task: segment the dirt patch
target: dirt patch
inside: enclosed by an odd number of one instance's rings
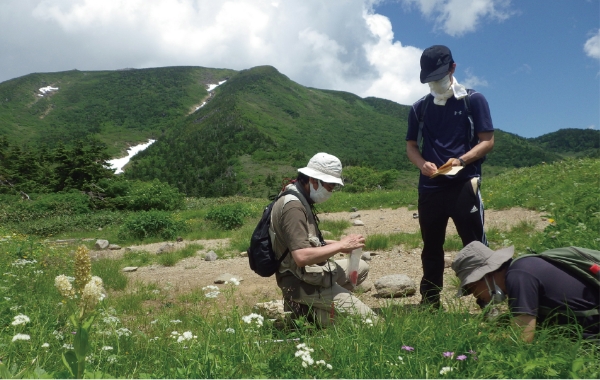
[[[137,282],[154,283],[161,289],[168,289],[171,297],[214,284],[215,279],[226,272],[242,281],[235,291],[235,303],[250,305],[260,302],[282,298],[274,278],[264,278],[257,275],[250,269],[247,257],[237,257],[209,262],[203,260],[202,253],[214,249],[228,246],[228,239],[206,240],[186,241],[174,243],[176,249],[192,243],[201,245],[205,248],[195,256],[179,261],[175,266],[169,267],[154,265],[139,268],[134,272],[127,273],[131,285]],[[415,211],[404,208],[396,209],[363,210],[353,213],[342,212],[319,215],[321,220],[337,220],[344,219],[352,222],[354,214],[360,214],[359,218],[365,226],[353,226],[346,230],[347,233],[361,233],[367,236],[374,234],[386,234],[398,232],[414,233],[418,231],[418,220],[413,218]],[[418,284],[422,274],[420,255],[421,249],[409,249],[399,246],[389,250],[372,252],[369,280],[371,283],[384,276],[392,274],[406,274]],[[525,222],[533,224],[538,231],[544,230],[548,223],[541,213],[518,208],[508,210],[494,211],[486,211],[486,229],[495,228],[502,231],[506,231]],[[389,302],[373,296],[376,292],[369,290],[359,294],[361,300],[372,307],[381,307],[382,303]],[[443,296],[452,297],[455,290],[451,283],[454,274],[451,268],[446,268],[444,277],[445,287]],[[165,242],[129,247],[126,249],[156,253]],[[116,251],[91,251],[98,257],[120,257],[126,250]],[[417,303],[421,300],[419,294],[396,302],[407,303]],[[451,220],[446,231],[449,235],[457,233],[454,225]],[[223,293],[230,285],[218,285]],[[452,258],[457,252],[446,252],[447,257]]]

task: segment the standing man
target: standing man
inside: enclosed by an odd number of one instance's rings
[[[430,93],[415,103],[409,113],[407,139],[407,155],[411,162],[420,169],[418,210],[420,227],[424,245],[422,253],[423,276],[420,284],[421,304],[440,308],[440,292],[443,285],[444,255],[443,248],[448,220],[452,218],[464,246],[475,240],[487,245],[484,229],[484,212],[479,189],[481,181],[481,165],[486,154],[492,150],[494,143],[494,131],[488,104],[484,96],[459,84],[453,75],[456,68],[451,52],[446,46],[434,45],[424,50],[420,62],[420,81],[429,85]],[[463,167],[456,175],[431,176],[444,164]]]
[[[310,159],[307,167],[298,169],[298,177],[293,183],[286,186],[285,191],[292,193],[281,196],[275,203],[272,210],[270,235],[274,252],[279,260],[283,259],[276,274],[277,283],[283,293],[286,311],[291,311],[297,316],[304,315],[323,327],[333,323],[338,313],[357,314],[365,320],[370,319],[373,323],[377,318],[371,309],[351,293],[352,286],[347,277],[348,259],[332,260],[337,253],[350,253],[355,249],[364,247],[365,239],[362,235],[352,234],[343,237],[340,241],[324,240],[318,228],[318,220],[313,209],[314,203],[322,203],[329,199],[335,187],[343,185],[342,176],[342,164],[338,158],[326,153],[318,153]],[[358,285],[365,280],[369,271],[368,264],[361,259],[356,275]]]

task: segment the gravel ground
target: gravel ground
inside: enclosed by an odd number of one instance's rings
[[[241,280],[241,284],[235,291],[230,293],[236,304],[253,305],[258,302],[280,299],[280,293],[274,278],[262,278],[249,269],[248,258],[240,257],[207,262],[202,259],[202,253],[228,244],[226,239],[212,240],[186,241],[175,243],[176,247],[182,247],[191,243],[201,244],[204,248],[196,256],[182,260],[172,267],[156,265],[138,268],[135,272],[126,273],[134,287],[137,282],[148,283],[156,283],[168,299],[174,299],[180,294],[209,285],[215,285],[214,280],[222,274],[228,273]],[[405,249],[401,245],[385,251],[372,251],[369,278],[365,284],[367,288],[357,292],[361,300],[372,307],[380,307],[384,301],[374,296],[375,292],[371,287],[372,283],[381,277],[392,274],[406,274],[418,284],[422,274],[420,255],[420,249]],[[367,237],[373,234],[384,234],[398,232],[418,232],[418,220],[413,218],[414,211],[403,208],[398,209],[360,210],[355,213],[340,212],[319,215],[321,220],[347,219],[352,223],[354,214],[360,214],[359,218],[365,226],[353,226],[346,230],[347,233],[362,233]],[[497,211],[486,211],[486,228],[496,228],[500,230],[507,230],[523,221],[534,222],[537,230],[543,230],[548,223],[540,213],[519,208]],[[451,299],[456,290],[451,281],[455,277],[451,268],[445,268],[443,299]],[[132,250],[142,250],[153,253],[166,243],[156,243],[147,245],[128,247]],[[95,251],[91,253],[97,257],[121,256],[125,250],[116,251]],[[420,296],[416,295],[393,302],[415,304],[420,301]],[[447,234],[455,234],[456,230],[451,220],[447,230]],[[218,285],[223,292],[232,285]],[[452,258],[457,252],[446,252],[447,257]]]

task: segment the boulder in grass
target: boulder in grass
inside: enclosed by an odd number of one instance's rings
[[[119,250],[122,248],[119,245],[115,244],[109,244],[108,249],[111,250]]]
[[[98,250],[103,250],[108,248],[109,246],[109,241],[107,240],[102,239],[98,239],[95,244],[95,249]]]
[[[391,275],[385,276],[377,280],[374,284],[378,296],[382,298],[404,297],[414,295],[416,292],[416,283],[406,275],[402,274]]]
[[[204,260],[207,261],[216,261],[218,258],[217,254],[213,251],[212,250],[210,251],[204,255]]]

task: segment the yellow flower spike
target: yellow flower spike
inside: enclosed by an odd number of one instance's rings
[[[79,246],[76,251],[75,256],[75,287],[78,292],[81,293],[85,286],[92,278],[91,273],[91,259],[87,247],[83,246]]]
[[[551,218],[547,220],[549,221],[548,222],[552,224],[556,221],[555,220]]]

